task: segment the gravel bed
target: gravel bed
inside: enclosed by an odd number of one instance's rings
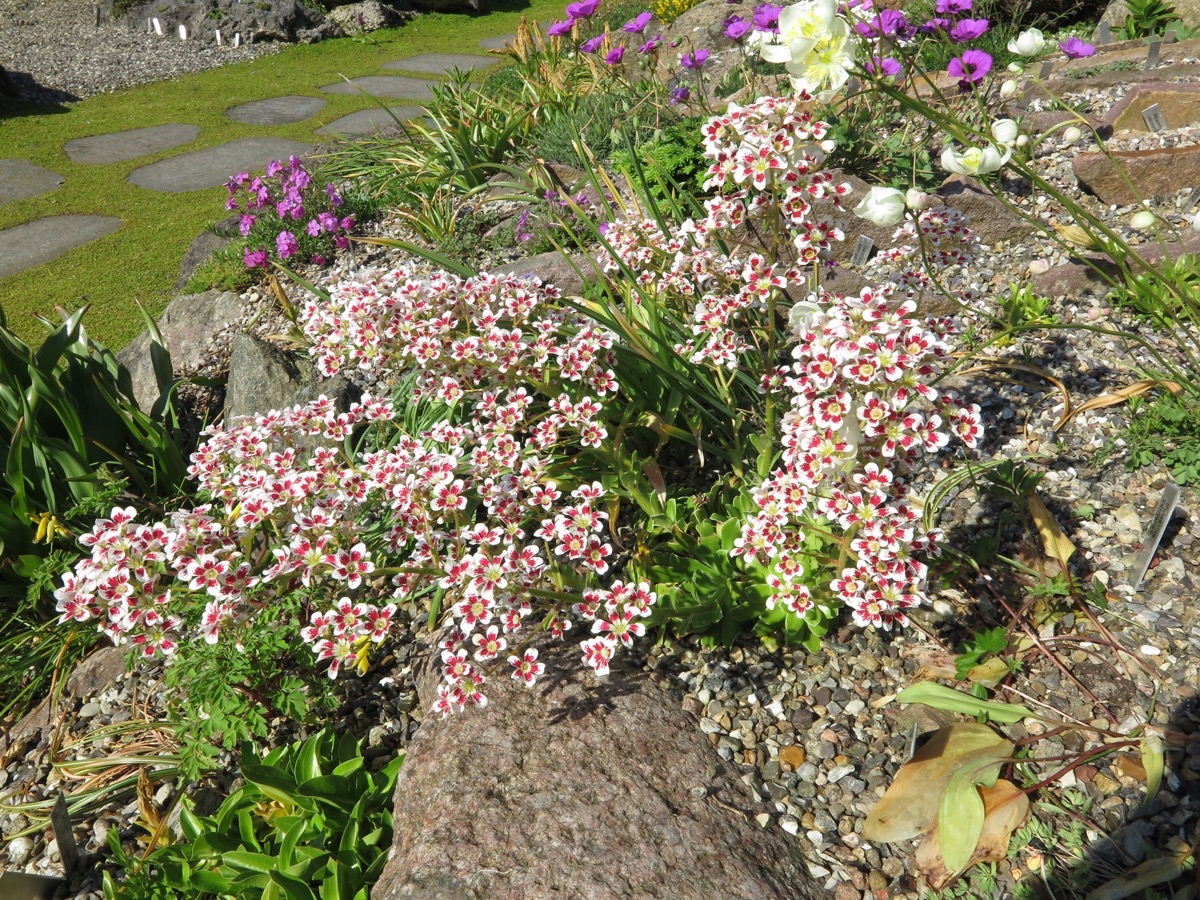
[[[279,52],[283,45],[271,42],[243,43],[236,49],[227,41],[222,47],[201,39],[180,40],[177,35],[164,35],[132,31],[123,24],[108,22],[97,25],[93,5],[73,0],[0,0],[0,63],[8,71],[23,99],[40,103],[66,103],[139,85],[162,81]]]

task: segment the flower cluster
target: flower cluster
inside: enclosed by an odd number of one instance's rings
[[[355,224],[352,216],[340,216],[337,211],[344,202],[332,184],[319,188],[300,160],[293,155],[286,164],[271,160],[264,177],[241,173],[233,176],[226,185],[229,196],[225,209],[239,212],[239,233],[248,239],[243,261],[249,268],[266,268],[272,255],[282,261],[293,257],[323,265],[331,259],[334,248],[343,249],[348,245],[348,235]]]

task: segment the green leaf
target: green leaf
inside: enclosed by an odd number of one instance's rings
[[[252,784],[267,797],[290,807],[301,804],[296,780],[284,770],[266,765],[243,764],[243,775],[248,782]]]
[[[997,755],[972,756],[955,770],[948,782],[939,804],[938,831],[942,857],[949,872],[958,873],[966,868],[978,844],[984,828],[985,810],[977,785],[990,786],[996,782],[1001,766],[1009,757],[1009,750]]]
[[[924,682],[904,688],[895,698],[902,703],[922,703],[933,708],[975,716],[986,716],[992,721],[1002,724],[1011,724],[1028,717],[1035,717],[1035,713],[1022,705],[980,700],[964,693],[942,685],[929,682]]]
[[[272,871],[269,876],[273,884],[277,885],[289,900],[318,900],[308,884],[296,878],[291,877],[278,871]]]
[[[220,895],[231,893],[232,885],[231,880],[211,870],[198,870],[191,874],[190,881],[192,886],[202,892]]]
[[[245,851],[230,851],[223,856],[223,862],[238,869],[254,873],[266,874],[278,869],[278,858],[267,854]]]
[[[1164,748],[1162,739],[1158,734],[1148,733],[1142,739],[1140,743],[1142,765],[1146,773],[1147,789],[1147,802],[1155,797],[1161,785],[1164,771]]]
[[[359,793],[354,790],[354,780],[346,777],[335,775],[329,775],[313,779],[299,786],[298,791],[299,795],[308,798],[313,798],[341,810],[349,811],[357,800]]]

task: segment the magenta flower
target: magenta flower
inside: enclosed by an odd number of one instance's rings
[[[986,32],[989,26],[988,19],[962,19],[950,29],[949,36],[955,43],[964,43],[976,39]]]
[[[574,25],[574,20],[569,18],[561,22],[556,21],[547,28],[547,35],[553,37],[560,37],[569,35]]]
[[[659,34],[643,43],[638,49],[638,53],[643,54],[647,54],[655,51],[660,47],[663,42],[662,35]]]
[[[947,69],[948,74],[959,79],[960,89],[969,89],[971,85],[979,83],[992,68],[993,60],[989,54],[980,50],[967,50],[959,57],[954,57],[950,62]]]
[[[770,3],[764,3],[755,7],[753,15],[753,22],[756,29],[762,31],[777,31],[779,15],[783,7],[774,5]]]
[[[936,17],[927,21],[920,26],[918,30],[922,33],[928,34],[946,30],[950,27],[950,21],[945,18]]]
[[[710,55],[710,51],[705,48],[701,48],[692,52],[688,52],[682,56],[680,64],[685,68],[698,71],[704,66]]]
[[[690,96],[690,89],[685,85],[680,85],[671,91],[670,95],[672,104],[678,104],[686,101]]]
[[[604,61],[609,65],[616,65],[621,62],[621,61],[625,51],[625,46],[617,46],[611,50],[606,56]]]
[[[334,185],[331,183],[326,185],[325,191],[330,201],[331,206],[335,208],[341,205],[343,201],[339,194],[338,194]]]
[[[268,254],[266,250],[251,251],[248,247],[244,253],[243,262],[249,268],[266,268],[268,263]]]
[[[281,231],[276,238],[276,243],[278,255],[280,259],[286,259],[299,252],[299,248],[295,237],[291,232],[285,231]]]
[[[903,71],[902,65],[895,58],[875,56],[866,62],[865,66],[868,72],[872,74],[881,74],[887,77],[899,77]]]
[[[595,14],[600,4],[600,0],[580,0],[580,2],[571,3],[566,6],[566,13],[570,19],[582,19],[589,18]]]
[[[355,220],[353,216],[347,216],[341,220],[340,225],[342,231],[347,232],[351,231],[355,224]]]
[[[270,160],[266,169],[266,175],[272,177],[280,173],[284,167],[282,162],[278,160]]]
[[[308,222],[306,229],[307,234],[314,237],[319,236],[322,230],[320,222],[315,218]]]
[[[937,0],[935,10],[938,15],[955,15],[971,11],[972,7],[972,0]]]
[[[239,233],[243,236],[248,235],[256,222],[256,216],[249,214],[241,214],[239,221]]]
[[[1068,39],[1059,43],[1060,50],[1070,59],[1075,59],[1093,56],[1096,52],[1095,46],[1086,43],[1076,36],[1073,36]]]
[[[623,26],[624,32],[641,34],[652,19],[652,12],[645,11]]]
[[[855,27],[858,32],[865,37],[895,37],[906,38],[911,37],[913,30],[904,15],[899,11],[885,9],[868,21],[860,21],[856,23]]]
[[[604,36],[602,34],[594,37],[586,41],[580,45],[580,51],[584,53],[593,53],[599,48],[603,41]]]
[[[748,35],[751,31],[753,26],[751,22],[739,16],[735,15],[728,18],[724,21],[724,34],[732,40],[739,41]]]

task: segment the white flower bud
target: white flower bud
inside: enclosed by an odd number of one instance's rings
[[[1070,126],[1063,131],[1063,139],[1068,144],[1073,144],[1082,138],[1082,132],[1077,126]]]
[[[1019,128],[1015,120],[1008,118],[995,120],[991,127],[991,134],[996,143],[1006,146],[1011,146],[1017,139],[1019,132]]]
[[[1018,137],[1014,143],[1016,147],[1022,148],[1028,145],[1029,139],[1027,135],[1021,133]]]
[[[889,226],[897,223],[904,218],[906,195],[897,189],[873,186],[854,211],[856,215],[880,226]]]
[[[914,211],[921,211],[927,208],[930,198],[928,194],[915,188],[909,188],[905,195],[905,202],[908,208]]]
[[[1142,210],[1132,216],[1130,220],[1130,226],[1136,230],[1146,230],[1151,228],[1155,225],[1157,218],[1154,213],[1148,210]]]
[[[1016,81],[1012,79],[1008,79],[1001,84],[999,91],[999,97],[1003,100],[1007,100],[1016,96],[1018,91],[1018,85]]]
[[[1008,64],[1007,69],[1010,73],[1015,74],[1022,74],[1024,71],[1024,67],[1018,63],[1015,62]]]

